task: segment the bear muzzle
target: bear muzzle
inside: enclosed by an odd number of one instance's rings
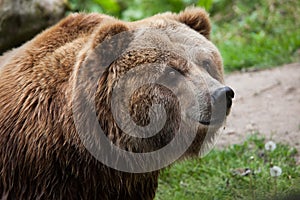
[[[211,93],[213,94],[206,93],[206,102],[208,103],[203,103],[203,96],[199,102],[198,107],[192,106],[188,109],[188,116],[202,125],[209,126],[217,126],[223,124],[223,123],[230,112],[232,104],[232,100],[234,97],[234,92],[231,88],[227,86],[223,86],[223,87],[218,88]]]

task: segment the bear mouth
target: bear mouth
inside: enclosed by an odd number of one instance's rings
[[[219,126],[223,124],[225,122],[226,116],[220,116],[211,118],[207,118],[201,119],[201,116],[199,120],[199,117],[189,116],[189,118],[193,121],[205,126]]]
[[[218,112],[210,113],[212,112],[207,113],[203,113],[201,114],[192,111],[196,109],[192,109],[188,111],[186,116],[191,120],[205,126],[219,126],[223,124],[225,122],[226,118],[226,114],[222,112]]]
[[[217,119],[203,120],[199,120],[198,122],[203,125],[208,126],[215,126],[223,124],[225,120],[225,118],[221,118]]]

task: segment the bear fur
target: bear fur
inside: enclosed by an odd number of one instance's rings
[[[0,173],[0,198],[5,199],[136,199],[153,199],[158,185],[159,170],[140,173],[133,173],[125,172],[108,167],[99,161],[86,149],[77,133],[74,123],[72,101],[73,93],[84,93],[88,90],[89,86],[73,88],[78,71],[86,62],[104,58],[96,58],[94,53],[103,41],[108,40],[118,33],[129,32],[129,36],[126,41],[118,41],[119,49],[134,48],[131,52],[123,55],[113,63],[109,63],[98,83],[95,96],[95,105],[100,124],[108,138],[116,145],[125,150],[139,153],[152,151],[160,148],[168,143],[174,135],[178,120],[178,103],[169,92],[157,86],[146,86],[138,90],[130,100],[130,104],[138,106],[128,108],[135,123],[143,126],[147,125],[148,104],[154,103],[162,103],[165,96],[170,100],[164,104],[167,114],[172,116],[166,120],[169,125],[162,136],[155,136],[149,139],[131,138],[125,135],[115,122],[110,106],[111,98],[111,91],[120,76],[126,71],[140,64],[149,63],[156,61],[170,63],[183,73],[190,73],[187,62],[194,59],[204,77],[212,82],[210,90],[223,86],[223,76],[222,61],[218,51],[209,40],[209,36],[211,28],[208,15],[202,8],[189,8],[179,14],[169,13],[160,14],[135,22],[124,22],[103,14],[72,14],[26,43],[22,46],[7,53],[0,57]],[[199,124],[198,134],[191,145],[183,156],[197,156],[203,143],[208,127]],[[185,47],[196,46],[204,47],[198,51],[181,51],[171,45],[177,41]],[[119,53],[117,47],[99,50],[109,54]],[[161,34],[155,34],[157,29],[162,29],[171,39],[166,41]],[[200,42],[185,41],[190,35]],[[134,84],[138,77],[133,77],[127,84]],[[201,101],[209,102],[208,98],[202,96]],[[143,32],[143,28],[150,30]],[[175,49],[172,54],[171,48]],[[141,30],[141,34],[136,33]],[[180,58],[175,55],[180,54]],[[83,115],[81,119],[85,120]]]

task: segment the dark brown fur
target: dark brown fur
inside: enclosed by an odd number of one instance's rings
[[[159,171],[137,174],[121,172],[107,167],[95,159],[85,148],[76,132],[72,116],[71,99],[72,88],[75,74],[74,69],[76,61],[83,62],[88,53],[78,54],[94,35],[90,51],[103,41],[118,33],[136,28],[141,25],[145,26],[158,19],[176,20],[186,24],[209,39],[210,24],[206,13],[200,9],[193,8],[178,15],[168,13],[155,16],[141,21],[130,23],[125,23],[104,15],[96,14],[73,14],[42,33],[21,47],[6,54],[0,60],[1,72],[0,86],[0,198],[7,199],[154,199]],[[129,140],[115,124],[108,103],[111,94],[107,92],[113,81],[109,75],[113,72],[107,69],[99,82],[96,105],[101,126],[112,141],[127,150],[138,152],[146,152],[159,148],[169,141],[159,142],[163,138],[153,138],[151,142],[142,140]],[[156,55],[154,51],[149,54],[153,56],[139,57],[138,52],[133,59],[125,58],[113,64],[110,68],[117,67],[119,72],[126,70],[126,66],[134,66],[134,62],[139,63],[150,63],[154,61],[170,62],[163,53]],[[132,115],[136,117],[136,122],[142,124],[148,122],[139,119],[144,119],[141,111],[135,115],[135,110],[131,110]],[[169,111],[175,115],[174,105],[177,102],[169,102]],[[176,126],[176,121],[169,120],[170,126]],[[131,99],[132,104],[138,103],[140,99]],[[219,76],[221,81],[222,70],[218,69]],[[198,146],[204,140],[196,141]],[[148,88],[150,95],[154,89]],[[157,88],[160,92],[164,92],[162,88]],[[159,103],[162,99],[155,99]]]

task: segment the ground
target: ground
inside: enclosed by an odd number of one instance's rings
[[[276,142],[280,142],[295,147],[298,151],[298,155],[300,155],[300,68],[300,63],[295,63],[261,71],[243,72],[238,72],[226,75],[225,79],[227,85],[233,88],[236,94],[233,104],[232,111],[227,120],[226,128],[225,128],[217,142],[217,147],[221,148],[232,144],[239,143],[246,139],[247,135],[258,131],[260,135],[262,135],[268,140],[272,140]]]

